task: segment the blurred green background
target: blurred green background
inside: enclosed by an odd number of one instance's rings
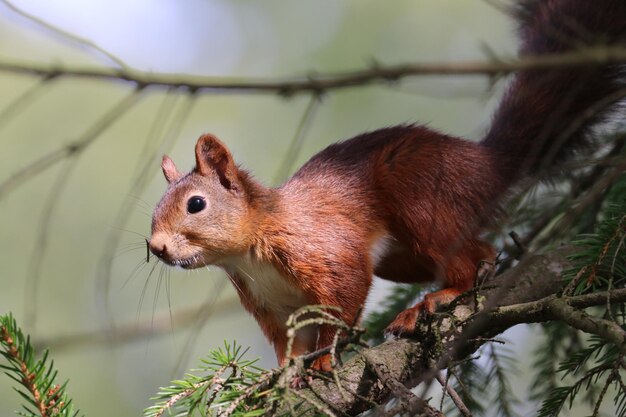
[[[138,269],[145,257],[144,237],[149,234],[151,209],[166,187],[159,168],[161,153],[169,153],[182,170],[193,167],[193,145],[200,134],[211,131],[225,141],[239,162],[264,183],[272,184],[283,163],[311,97],[304,93],[288,98],[269,93],[202,91],[192,101],[184,89],[168,93],[163,87],[144,90],[138,102],[117,119],[76,158],[65,159],[0,197],[0,313],[12,312],[37,344],[49,344],[62,378],[70,378],[69,392],[83,412],[91,417],[138,415],[161,385],[198,363],[197,359],[226,339],[250,347],[250,357],[260,357],[262,367],[276,366],[273,353],[251,317],[241,309],[235,293],[220,271],[151,270],[156,261]],[[429,0],[375,1],[371,0],[259,1],[122,1],[118,0],[58,1],[16,0],[12,3],[30,14],[95,43],[122,59],[127,65],[141,71],[203,75],[239,79],[263,77],[274,79],[368,68],[375,61],[382,65],[409,62],[451,62],[516,54],[512,20],[487,1]],[[294,168],[328,144],[370,130],[400,123],[419,122],[452,134],[476,139],[485,129],[502,85],[484,77],[413,77],[393,84],[326,91],[308,126]],[[99,119],[134,89],[132,83],[62,77],[44,83],[30,75],[0,71],[0,182],[47,154],[81,138]],[[116,66],[109,58],[31,21],[0,2],[0,62],[40,63],[72,68]],[[0,378],[0,415],[9,415],[20,405],[8,378]],[[144,164],[148,170],[145,190],[133,187]],[[103,291],[102,278],[107,265],[111,265],[109,292]],[[369,304],[372,309],[385,290],[380,285]],[[112,250],[107,244],[119,231],[121,240]],[[68,340],[66,336],[83,334],[87,336]]]

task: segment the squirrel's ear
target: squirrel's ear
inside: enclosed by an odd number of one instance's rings
[[[211,173],[215,173],[224,187],[231,190],[238,190],[237,179],[238,169],[234,162],[231,153],[221,141],[211,134],[204,134],[198,139],[195,150],[196,156],[196,166],[195,171],[203,175],[211,175]]]
[[[166,180],[170,183],[179,179],[182,175],[178,170],[173,161],[167,155],[163,155],[161,167]]]

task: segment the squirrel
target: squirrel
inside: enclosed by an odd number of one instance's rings
[[[312,157],[284,184],[273,189],[262,185],[236,164],[225,144],[212,134],[201,135],[195,147],[195,169],[183,175],[168,156],[163,157],[162,170],[169,187],[154,210],[149,248],[164,263],[188,269],[214,264],[225,270],[237,292],[244,308],[254,316],[268,340],[272,343],[280,366],[288,362],[286,319],[301,306],[317,304],[340,307],[337,317],[349,324],[357,322],[374,277],[404,283],[439,282],[443,289],[426,295],[423,301],[399,314],[386,330],[396,336],[411,334],[422,311],[432,311],[440,304],[449,302],[473,286],[480,261],[495,259],[495,249],[479,236],[499,212],[502,201],[512,187],[531,174],[550,179],[558,174],[558,165],[572,154],[588,148],[594,127],[607,119],[619,104],[606,99],[625,84],[619,65],[600,64],[521,70],[514,77],[501,100],[485,136],[480,142],[473,142],[418,125],[403,125],[372,131],[331,145]],[[521,40],[520,57],[565,53],[600,44],[626,43],[626,2],[622,0],[521,0],[514,8]],[[331,345],[336,329],[321,324],[313,330],[297,332],[290,354],[295,356]],[[328,355],[314,360],[313,368],[330,371],[330,359]]]

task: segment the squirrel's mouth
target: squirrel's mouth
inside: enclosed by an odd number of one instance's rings
[[[172,258],[165,256],[160,256],[159,259],[166,264],[170,266],[179,267],[186,269],[193,269],[199,267],[203,265],[200,261],[202,256],[196,255],[190,257],[184,258]]]
[[[178,266],[183,268],[184,269],[192,269],[198,266],[198,261],[200,260],[200,256],[196,255],[193,256],[188,258],[174,259],[170,260],[169,263],[172,266]]]
[[[205,251],[195,249],[188,246],[182,248],[178,247],[174,244],[168,244],[172,239],[166,240],[164,243],[159,234],[156,239],[154,238],[147,242],[149,251],[157,257],[161,261],[169,266],[180,267],[184,269],[192,269],[201,267],[206,265],[210,262],[210,258]]]

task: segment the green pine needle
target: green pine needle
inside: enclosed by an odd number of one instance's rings
[[[593,411],[593,416],[597,416],[611,385],[613,388],[613,401],[617,415],[626,415],[626,388],[623,381],[626,365],[616,346],[597,336],[590,336],[583,339],[580,333],[562,323],[551,323],[542,325],[547,338],[535,351],[534,368],[538,370],[532,390],[534,398],[542,401],[538,417],[558,416],[564,408],[571,408],[582,401],[587,402]],[[566,276],[571,280],[565,291],[567,295],[588,293],[626,287],[626,176],[622,177],[607,194],[595,233],[580,236],[575,243],[580,249],[572,259],[574,267]],[[607,301],[606,305],[586,311],[607,320],[613,320],[626,330],[624,314],[626,307],[623,303],[612,304]]]
[[[248,351],[235,343],[231,344],[224,342],[224,347],[210,352],[207,358],[201,360],[202,364],[198,369],[193,370],[193,374],[186,374],[184,379],[172,381],[170,386],[161,388],[156,396],[152,398],[157,403],[143,411],[145,417],[159,417],[164,415],[177,416],[205,416],[228,412],[230,416],[245,417],[252,417],[264,414],[267,406],[271,404],[276,399],[273,392],[263,392],[262,387],[273,377],[273,373],[265,371],[255,365],[257,360],[249,360],[244,358]]]
[[[23,410],[15,413],[27,417],[74,417],[78,416],[79,411],[74,409],[71,399],[67,397],[66,390],[67,382],[60,385],[56,383],[57,372],[52,361],[48,361],[48,351],[44,351],[42,359],[36,360],[29,336],[25,337],[12,315],[0,315],[0,352],[8,364],[0,366],[8,376],[21,386],[14,388],[26,403],[22,405]]]

